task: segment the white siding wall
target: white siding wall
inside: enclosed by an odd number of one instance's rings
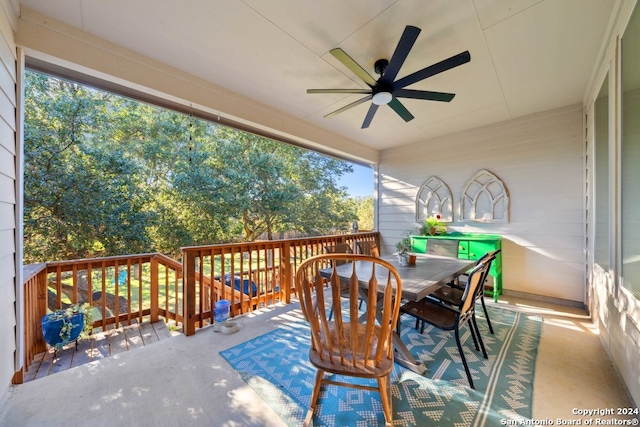
[[[630,259],[625,259],[626,264],[625,269],[621,269],[620,253],[616,250],[617,244],[616,239],[627,238],[637,234],[637,230],[626,230],[622,228],[623,236],[617,236],[612,232],[608,244],[608,251],[612,254],[613,262],[609,269],[605,271],[591,260],[589,267],[590,275],[587,279],[589,286],[589,306],[592,318],[596,326],[602,341],[636,405],[640,407],[640,300],[620,284],[625,280],[638,280],[638,271],[628,267]],[[638,102],[630,103],[628,93],[623,104],[619,99],[619,88],[610,83],[609,89],[610,129],[609,138],[610,152],[610,170],[608,194],[617,196],[610,198],[610,216],[615,224],[615,230],[621,230],[619,211],[633,204],[636,200],[626,199],[621,202],[619,174],[637,175],[637,162],[635,168],[621,172],[618,168],[623,163],[611,153],[620,153],[620,145],[625,143],[624,138],[631,134],[638,134]],[[591,113],[593,109],[593,101],[596,97],[604,76],[608,71],[610,81],[617,75],[616,46],[618,37],[625,43],[624,32],[634,7],[640,8],[640,4],[635,0],[622,0],[619,5],[619,11],[612,16],[617,16],[610,33],[603,44],[605,48],[601,62],[596,65],[591,87],[585,97],[585,110]],[[588,148],[589,167],[593,169],[595,156],[599,153],[594,152],[594,130],[590,128]],[[627,177],[634,187],[637,191],[637,179]],[[637,120],[624,120],[625,114],[629,114]],[[592,243],[587,249],[588,253],[593,253],[595,249]],[[637,209],[631,209],[633,218],[637,217]],[[640,70],[635,70],[635,80],[640,76]],[[616,128],[626,130],[618,133],[612,131]],[[591,179],[588,187],[595,188]],[[623,219],[628,212],[622,211]],[[624,55],[620,61],[626,61]],[[590,117],[590,126],[594,117]],[[637,38],[634,43],[640,42]]]
[[[449,136],[429,140],[415,145],[383,152],[380,157],[379,176],[380,203],[379,208],[379,229],[383,236],[385,253],[394,252],[394,244],[405,230],[420,227],[415,221],[415,199],[417,191],[428,177],[435,175],[447,183],[453,195],[455,216],[450,230],[499,234],[503,236],[503,289],[584,303],[585,289],[585,264],[583,246],[583,132],[582,105],[577,105],[533,115]],[[480,169],[488,169],[505,183],[510,199],[510,221],[505,224],[458,223],[460,194],[466,182]]]
[[[15,310],[16,250],[16,146],[15,130],[16,122],[16,49],[13,36],[15,25],[14,7],[8,0],[1,0],[0,5],[0,399],[6,394],[15,370],[15,355],[16,345],[15,334],[16,314]]]

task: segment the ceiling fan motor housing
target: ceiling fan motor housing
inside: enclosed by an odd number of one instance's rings
[[[374,71],[382,77],[389,63],[388,60],[384,59],[378,59],[374,64]]]

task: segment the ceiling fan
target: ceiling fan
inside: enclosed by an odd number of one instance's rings
[[[307,93],[311,94],[324,93],[366,94],[366,96],[324,116],[325,118],[329,118],[370,100],[372,101],[361,127],[363,129],[368,128],[380,105],[389,105],[406,122],[415,118],[397,98],[407,98],[445,102],[450,102],[456,94],[429,91],[406,89],[410,85],[427,78],[471,61],[468,50],[396,80],[395,79],[415,42],[421,30],[413,26],[406,27],[390,60],[382,59],[377,60],[374,65],[374,71],[381,76],[376,80],[347,54],[340,48],[331,49],[330,53],[365,83],[369,86],[369,89],[308,89]]]

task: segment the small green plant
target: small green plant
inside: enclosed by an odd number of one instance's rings
[[[428,217],[425,221],[421,229],[421,235],[427,235],[446,234],[447,229],[445,223],[441,220],[442,218],[440,214],[435,214]]]
[[[410,236],[410,232],[405,232],[402,239],[401,240],[397,242],[395,246],[399,254],[405,254],[409,253],[412,249],[412,244]]]

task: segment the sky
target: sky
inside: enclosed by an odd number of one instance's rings
[[[359,196],[364,197],[373,195],[373,169],[367,166],[363,166],[356,164],[352,164],[353,168],[353,173],[343,175],[338,182],[339,185],[347,187],[350,196],[355,197]]]

